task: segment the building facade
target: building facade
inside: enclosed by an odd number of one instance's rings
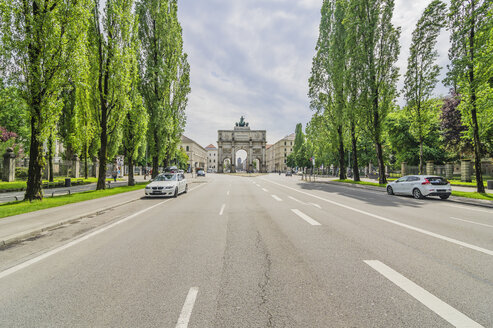
[[[216,147],[212,144],[211,144],[204,148],[205,149],[207,153],[207,172],[217,173],[218,161],[218,152]]]
[[[207,151],[195,141],[183,135],[181,137],[180,148],[184,150],[187,154],[189,159],[188,163],[189,163],[187,172],[195,172],[201,169],[205,170],[207,163]]]
[[[287,171],[288,167],[286,163],[287,157],[293,152],[295,133],[293,133],[281,139],[274,144],[269,147],[266,151],[267,163],[267,168],[268,172],[272,172]]]

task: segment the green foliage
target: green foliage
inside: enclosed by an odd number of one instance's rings
[[[27,105],[18,88],[5,86],[0,82],[0,126],[6,128],[6,130],[16,133],[18,136],[18,141],[22,143],[27,149],[29,146],[30,133],[29,126],[29,114]]]
[[[181,148],[177,150],[176,155],[177,162],[180,169],[185,170],[188,168],[189,160],[188,154]]]
[[[178,19],[177,12],[178,8],[176,0],[142,0],[137,3],[136,11],[139,17],[139,31],[142,55],[140,64],[141,88],[145,106],[149,115],[148,135],[147,142],[153,162],[154,172],[157,172],[157,166],[165,157],[168,161],[174,156],[184,128],[186,118],[185,109],[190,91],[190,80],[189,73],[190,69],[186,55],[183,51],[182,31]]]
[[[433,111],[431,107],[436,105],[430,99],[433,90],[438,80],[438,75],[440,71],[440,67],[435,62],[438,57],[438,53],[435,48],[436,42],[441,29],[445,26],[445,13],[446,7],[444,3],[439,0],[434,0],[427,7],[419,20],[415,29],[413,32],[407,71],[405,76],[404,95],[407,102],[406,110],[411,120],[410,132],[418,140],[420,149],[420,157],[419,169],[422,174],[424,170],[423,153],[423,137],[429,133],[432,126],[432,119]]]
[[[401,162],[406,162],[410,165],[419,165],[420,159],[420,155],[419,142],[412,133],[412,122],[406,110],[399,110],[389,114],[386,123],[387,137],[390,151],[393,157],[393,162],[399,167]],[[447,154],[443,146],[443,143],[440,137],[440,123],[438,119],[438,110],[435,106],[429,118],[430,130],[423,138],[423,160],[432,160],[437,164],[443,164],[448,159]]]
[[[290,168],[295,168],[296,166],[296,160],[295,155],[293,152],[289,154],[286,159],[286,165]],[[255,162],[254,162],[255,164],[257,163]]]
[[[15,170],[15,177],[16,179],[20,179],[22,180],[27,179],[28,175],[28,168],[24,167],[16,167]]]
[[[447,82],[457,88],[461,101],[459,106],[462,116],[462,121],[468,128],[468,135],[472,141],[474,148],[475,167],[477,182],[477,192],[484,192],[480,161],[485,149],[482,143],[485,139],[489,139],[489,131],[493,124],[491,119],[493,112],[492,105],[492,88],[490,83],[491,75],[491,68],[493,55],[491,51],[491,32],[493,25],[492,9],[490,0],[452,0],[450,7],[450,27],[451,33],[450,38],[452,46],[449,51],[449,57],[451,65],[447,78]]]

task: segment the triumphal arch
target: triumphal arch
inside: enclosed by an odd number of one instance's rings
[[[235,173],[236,171],[236,152],[240,150],[245,150],[247,154],[246,162],[246,171],[251,172],[255,171],[262,172],[266,172],[266,130],[251,130],[248,123],[244,121],[244,117],[242,116],[239,122],[237,122],[233,130],[218,130],[218,173],[224,173],[224,164],[226,160],[229,160],[230,172]],[[254,166],[254,162],[259,163]]]

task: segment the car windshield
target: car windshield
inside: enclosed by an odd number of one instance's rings
[[[441,177],[426,177],[427,180],[430,181],[431,184],[436,185],[447,185],[448,183],[448,182],[445,178]]]
[[[163,174],[159,175],[155,178],[155,181],[176,181],[176,174],[172,174],[168,173],[167,174]]]

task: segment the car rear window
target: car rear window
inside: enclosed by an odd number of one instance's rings
[[[431,184],[436,185],[447,185],[448,183],[448,182],[445,178],[441,177],[426,177],[427,180],[430,181]]]

